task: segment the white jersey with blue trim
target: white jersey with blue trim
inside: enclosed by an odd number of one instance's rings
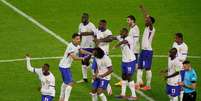
[[[38,75],[39,79],[41,82],[41,87],[40,91],[42,95],[46,95],[53,96],[54,98],[55,94],[55,78],[53,74],[49,71],[49,75],[47,75],[47,76],[43,74],[42,68],[38,68],[32,67],[30,62],[30,58],[27,57],[26,59],[27,61],[27,67],[28,71],[35,73]]]
[[[106,29],[106,30],[102,32],[101,30],[98,30],[96,35],[97,37],[97,39],[102,39],[108,37],[108,36],[113,34],[112,33],[109,29]],[[99,47],[107,54],[109,54],[109,43],[107,42],[100,42],[98,46]]]
[[[145,28],[142,39],[142,49],[145,50],[151,50],[152,52],[152,41],[155,33],[155,29],[154,26],[152,30],[151,31],[149,27],[145,27]]]
[[[93,40],[94,40],[94,36],[90,35],[86,36],[82,36],[81,44],[80,47],[83,48],[94,48],[95,46],[95,44]],[[86,25],[85,25],[82,23],[80,23],[79,28],[79,34],[83,32],[94,32],[95,33],[96,32],[96,28],[94,24],[90,22]]]
[[[123,44],[119,47],[121,47],[122,55],[122,62],[131,62],[135,60],[136,60],[136,58],[134,54],[133,53],[132,46],[133,48],[132,44],[133,42],[133,38],[131,36],[127,36],[127,37],[123,39],[123,38],[120,37],[122,36],[117,36],[117,38],[120,42],[125,40],[128,42],[125,44]]]
[[[101,59],[95,58],[97,63],[98,75],[101,75],[107,72],[108,71],[108,67],[112,67],[112,62],[110,58],[108,57],[110,56],[104,55]],[[106,76],[101,79],[110,80],[111,78],[111,74],[110,74]]]
[[[168,59],[168,76],[169,76],[175,73],[176,72],[180,72],[181,66],[182,68],[182,63],[180,62],[178,58],[176,58],[172,60],[169,58]],[[173,77],[167,79],[167,84],[173,86],[178,86],[178,82],[181,82],[181,75],[180,74]]]
[[[129,32],[129,37],[130,35],[133,39],[133,43],[130,45],[133,45],[133,52],[135,53],[139,53],[140,49],[140,44],[139,40],[140,32],[139,27],[136,25],[132,27],[131,28]]]
[[[63,57],[60,61],[59,66],[61,68],[70,68],[73,61],[73,58],[69,56],[71,53],[76,55],[79,56],[80,45],[79,47],[79,45],[75,46],[72,42],[70,43],[69,43],[67,47]]]
[[[184,42],[180,44],[178,44],[175,42],[174,42],[172,47],[177,49],[177,56],[179,60],[179,61],[184,62],[186,60],[188,52],[188,47]]]

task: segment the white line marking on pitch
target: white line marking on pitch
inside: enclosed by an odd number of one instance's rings
[[[50,59],[48,60],[55,59],[60,59],[63,57],[61,56],[56,56],[54,57],[42,57],[32,58],[32,60],[43,60]],[[26,59],[22,58],[20,59],[10,59],[4,60],[0,60],[0,63],[12,62],[23,61]],[[167,56],[163,55],[154,55],[155,58],[167,58]],[[200,56],[188,56],[188,58],[199,59],[201,58]],[[117,57],[121,57],[121,55],[111,55],[109,56],[113,58]]]
[[[14,11],[24,17],[29,21],[31,22],[40,28],[54,37],[61,42],[66,45],[68,44],[68,42],[64,40],[64,39],[54,32],[43,25],[30,16],[25,13],[14,6],[5,0],[2,0],[0,1],[9,7]]]

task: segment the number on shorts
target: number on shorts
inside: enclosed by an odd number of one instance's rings
[[[175,89],[172,89],[172,93],[175,93]]]

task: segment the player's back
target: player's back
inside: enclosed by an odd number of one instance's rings
[[[178,44],[175,42],[174,42],[172,47],[177,49],[177,53],[179,60],[183,62],[184,61],[186,60],[188,52],[188,46],[183,42],[182,44]]]
[[[139,41],[140,31],[138,26],[136,24],[135,26],[131,28],[129,32],[129,37],[130,35],[133,39],[133,45],[132,43],[133,47],[132,46],[133,49],[134,54],[135,53],[139,53],[140,49],[140,45]]]

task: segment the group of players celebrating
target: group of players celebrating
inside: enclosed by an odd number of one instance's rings
[[[59,69],[61,73],[63,82],[61,86],[60,97],[59,101],[68,101],[70,96],[74,81],[73,80],[71,70],[71,65],[73,61],[81,61],[82,65],[82,70],[83,80],[77,82],[88,82],[87,75],[87,71],[88,67],[91,67],[92,75],[92,90],[90,93],[92,97],[92,101],[98,101],[98,97],[103,101],[107,101],[107,97],[105,96],[104,91],[107,91],[110,96],[112,93],[112,89],[109,82],[110,81],[113,70],[112,62],[110,58],[109,51],[109,43],[113,41],[113,40],[117,40],[119,42],[111,48],[114,49],[119,47],[121,48],[122,56],[121,70],[122,72],[122,80],[115,85],[121,85],[121,94],[115,97],[122,99],[133,100],[137,100],[135,89],[141,89],[146,91],[151,89],[151,84],[152,74],[151,69],[153,53],[152,45],[152,41],[154,37],[155,31],[154,25],[155,19],[149,15],[143,6],[141,4],[140,8],[144,15],[145,19],[145,27],[144,32],[142,37],[141,48],[141,53],[140,50],[140,40],[139,42],[140,31],[136,23],[136,18],[132,15],[127,16],[127,21],[129,29],[123,27],[120,31],[120,34],[116,36],[112,35],[112,33],[107,27],[107,20],[100,20],[98,28],[97,29],[93,23],[89,21],[89,16],[87,13],[83,13],[79,27],[79,32],[72,35],[72,42],[69,43],[67,47],[63,57],[60,61],[59,65]],[[175,33],[175,41],[172,48],[169,52],[168,65],[168,70],[162,70],[160,73],[166,75],[164,79],[167,79],[167,93],[170,98],[170,101],[178,101],[178,96],[181,95],[180,100],[187,101],[192,101],[190,100],[186,100],[190,96],[185,93],[189,92],[191,95],[193,91],[194,96],[196,96],[195,90],[196,82],[197,77],[195,71],[191,67],[189,61],[186,61],[188,49],[187,45],[183,41],[183,37],[181,33]],[[36,73],[41,81],[41,85],[42,101],[52,101],[55,95],[55,79],[53,74],[49,70],[49,64],[45,64],[40,68],[35,68],[31,66],[30,59],[31,59],[29,55],[26,56],[27,69],[31,72]],[[145,85],[142,79],[143,73],[143,68],[146,72],[146,83]],[[137,81],[135,84],[132,78],[135,71],[137,71]],[[131,96],[126,96],[126,89],[127,85],[131,91]],[[191,75],[190,78],[184,76],[186,75]],[[184,92],[184,100],[182,97]]]

